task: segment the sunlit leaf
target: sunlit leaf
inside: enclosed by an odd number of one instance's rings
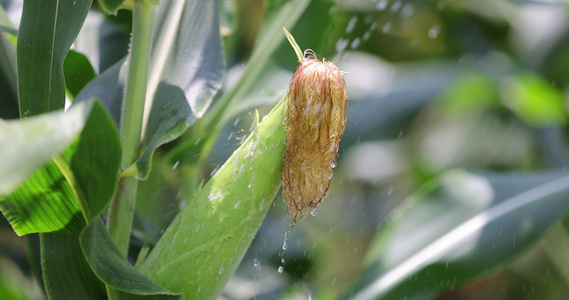
[[[0,132],[0,138],[4,139],[0,153],[6,157],[19,157],[3,164],[0,173],[3,184],[1,188],[0,208],[18,235],[39,232],[52,232],[59,231],[78,234],[85,223],[85,218],[99,214],[109,202],[115,192],[121,150],[117,131],[103,107],[97,102],[90,101],[75,106],[65,113],[57,112],[17,121],[3,122]]]
[[[569,178],[565,174],[505,175],[477,175],[455,170],[444,173],[436,180],[428,183],[416,194],[407,199],[391,216],[379,233],[369,252],[367,269],[354,288],[344,297],[351,299],[430,299],[440,291],[451,289],[477,277],[484,275],[514,258],[532,244],[569,209]]]
[[[282,126],[283,108],[281,101],[261,123],[257,124],[249,137],[233,154],[219,170],[176,217],[147,258],[141,265],[140,270],[151,279],[169,289],[184,292],[186,298],[201,298],[206,299],[215,298],[234,272],[246,251],[280,187],[280,172],[285,146],[285,132]]]
[[[22,182],[38,168],[50,161],[53,156],[63,151],[76,137],[84,127],[92,107],[92,101],[73,107],[66,112],[60,111],[22,120],[6,121],[0,120],[0,156],[5,158],[12,157],[18,157],[18,159],[6,159],[0,166],[0,196],[7,196]]]
[[[444,106],[448,115],[458,116],[467,115],[486,110],[499,104],[498,100],[497,85],[492,79],[482,74],[475,72],[471,72],[465,74],[458,80],[443,91],[440,97],[440,104]]]
[[[523,120],[530,125],[538,127],[543,126],[562,125],[567,123],[568,119],[568,114],[563,93],[539,76],[531,73],[521,73],[505,82],[502,88],[502,93],[505,104],[511,109]]]
[[[17,55],[18,75],[18,85],[20,109],[20,116],[25,117],[35,115],[64,108],[65,94],[63,67],[65,57],[80,30],[88,12],[92,1],[88,0],[47,0],[43,1],[24,1],[22,18],[18,35]]]

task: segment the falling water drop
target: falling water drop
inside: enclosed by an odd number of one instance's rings
[[[283,273],[284,269],[283,266],[279,266],[277,271],[278,271],[279,274]]]
[[[347,33],[351,33],[355,27],[356,24],[358,19],[357,16],[353,16],[350,20],[346,28],[346,31]]]
[[[282,250],[287,250],[288,246],[286,240],[285,240],[282,246]]]
[[[440,26],[436,24],[435,23],[428,31],[428,36],[432,39],[434,39],[439,35],[440,31]]]
[[[310,215],[315,216],[317,215],[317,213],[316,209],[312,209],[310,212]]]
[[[376,5],[376,9],[380,11],[384,10],[387,6],[388,2],[387,0],[380,0]]]

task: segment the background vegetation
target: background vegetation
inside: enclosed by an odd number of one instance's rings
[[[313,48],[321,59],[333,60],[346,74],[350,102],[348,122],[329,196],[316,215],[303,220],[290,234],[286,251],[281,250],[285,230],[290,222],[279,192],[267,213],[246,254],[233,276],[229,267],[213,270],[228,280],[219,297],[230,299],[337,299],[566,299],[569,295],[569,244],[566,213],[569,203],[567,124],[568,49],[569,20],[565,1],[383,0],[317,1],[239,0],[218,2],[219,24],[223,47],[224,75],[210,109],[177,140],[158,147],[152,156],[152,169],[147,180],[139,181],[129,257],[131,263],[155,245],[174,218],[194,198],[194,192],[201,182],[207,182],[254,129],[256,107],[262,119],[284,94],[296,63],[293,52],[284,39],[281,26],[289,27],[302,49]],[[66,63],[64,71],[68,98],[103,94],[83,88],[87,83],[109,70],[128,53],[132,16],[130,11],[120,10],[116,16],[105,14],[97,4],[93,5],[72,49],[88,58],[87,63]],[[33,235],[19,238],[6,220],[0,217],[0,299],[44,299],[40,281],[32,273],[38,271],[37,240]],[[1,21],[3,47],[0,62],[0,118],[17,119],[14,61],[8,49],[15,34]],[[13,24],[19,24],[20,1],[1,1]],[[218,280],[198,273],[198,269],[181,269],[179,274],[193,273],[210,281]],[[206,40],[199,40],[197,48],[217,49]],[[117,113],[107,106],[112,120]],[[4,130],[2,142],[9,142]]]

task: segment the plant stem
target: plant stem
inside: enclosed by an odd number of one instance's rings
[[[148,77],[148,69],[150,57],[152,36],[154,24],[155,7],[156,1],[152,0],[139,0],[134,2],[133,13],[133,26],[130,50],[130,57],[128,63],[128,74],[125,92],[123,112],[123,118],[121,124],[121,140],[123,151],[121,169],[124,170],[134,163],[139,154],[141,141],[141,130]],[[110,235],[123,255],[127,257],[137,192],[137,179],[133,177],[123,178],[118,194],[110,204],[108,228]]]
[[[122,185],[119,185],[119,193],[110,204],[108,219],[108,228],[110,236],[111,236],[122,254],[126,257],[127,256],[130,239],[130,235],[132,227],[132,223],[136,201],[135,202],[137,192],[138,180],[133,177],[129,177],[122,179]]]
[[[130,166],[136,159],[139,154],[141,139],[141,127],[143,119],[144,107],[148,77],[148,68],[149,64],[155,11],[155,7],[151,1],[136,1],[133,8],[133,27],[130,51],[130,58],[128,64],[128,76],[125,90],[125,94],[122,123],[121,128],[121,140],[123,149],[122,166],[123,170]]]

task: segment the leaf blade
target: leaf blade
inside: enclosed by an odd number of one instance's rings
[[[88,264],[99,279],[107,285],[117,290],[119,294],[125,293],[135,295],[162,295],[166,299],[180,299],[180,295],[164,288],[153,282],[133,267],[122,255],[114,243],[100,218],[96,217],[82,232],[79,239],[82,251]],[[129,295],[123,295],[127,298],[131,298]]]
[[[18,86],[20,109],[20,117],[26,117],[64,108],[65,96],[63,69],[64,58],[80,30],[90,7],[92,1],[84,0],[77,1],[71,0],[28,1],[24,2],[22,18],[18,38],[17,52],[18,78]]]
[[[139,170],[137,178],[146,179],[150,171],[152,155],[157,147],[180,136],[187,128],[203,115],[208,108],[215,94],[220,87],[224,68],[224,55],[219,27],[219,1],[198,2],[194,1],[162,2],[157,11],[155,33],[156,38],[153,44],[152,62],[145,111],[146,119],[141,155],[136,163]]]
[[[561,174],[542,174],[513,177],[496,175],[479,176],[459,171],[450,171],[442,174],[440,183],[432,182],[416,195],[408,199],[407,205],[396,211],[380,232],[370,251],[367,270],[351,292],[351,296],[345,294],[344,298],[357,299],[379,298],[396,299],[403,296],[432,298],[437,292],[450,288],[446,284],[447,280],[457,285],[484,274],[514,257],[538,239],[569,207],[565,200],[569,192],[569,178]],[[472,193],[476,189],[478,195]]]

